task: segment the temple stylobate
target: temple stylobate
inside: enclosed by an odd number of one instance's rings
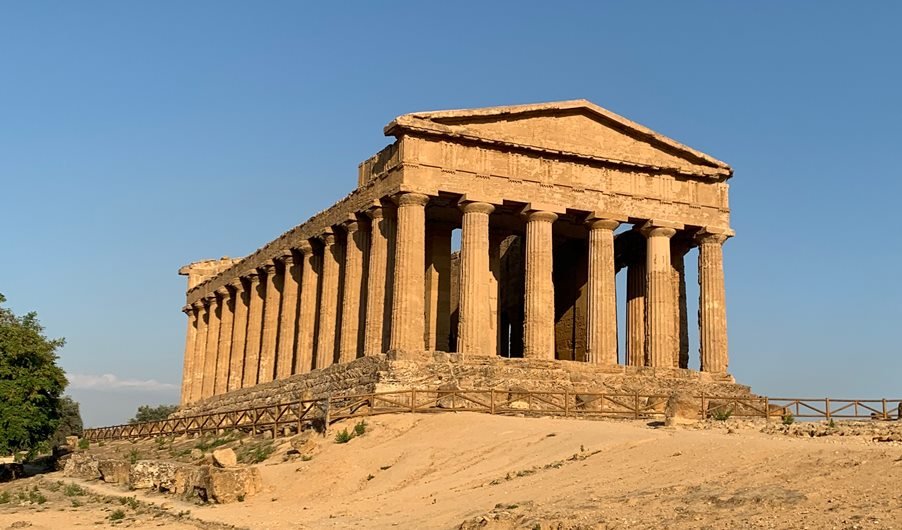
[[[208,260],[185,266],[179,272],[189,276],[182,404],[192,403],[219,394],[383,353],[443,351],[471,355],[578,361],[616,369],[617,365],[687,370],[690,356],[684,258],[692,248],[698,248],[700,370],[725,374],[728,364],[722,245],[731,235],[727,181],[733,174],[728,165],[584,100],[540,104],[406,114],[386,125],[385,133],[396,141],[359,166],[357,188],[339,202],[242,259]],[[616,274],[626,269],[625,329],[618,330]],[[460,249],[453,251],[452,234],[459,229]],[[625,334],[625,353],[618,353],[618,334]]]

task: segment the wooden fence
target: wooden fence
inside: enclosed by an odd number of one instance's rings
[[[639,394],[482,390],[410,390],[329,397],[315,400],[297,401],[176,418],[159,421],[85,429],[84,437],[94,441],[178,435],[199,435],[234,430],[255,433],[270,431],[276,436],[296,432],[308,427],[327,429],[330,423],[344,419],[396,413],[430,413],[464,411],[503,415],[515,414],[572,417],[615,417],[631,419],[662,419],[668,396]],[[902,416],[902,399],[860,400],[706,396],[698,396],[701,417],[725,417],[781,419],[789,415],[799,419],[871,419],[888,420]]]

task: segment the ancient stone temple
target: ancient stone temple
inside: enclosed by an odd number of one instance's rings
[[[185,311],[188,317],[182,404],[384,353],[446,351],[472,356],[493,356],[582,362],[608,368],[687,369],[690,357],[684,259],[690,249],[698,247],[700,370],[725,375],[728,362],[722,245],[731,235],[727,180],[733,175],[730,166],[589,102],[578,100],[542,104],[406,114],[389,123],[383,131],[395,141],[359,166],[357,188],[345,198],[242,259],[198,262],[179,270],[190,278]],[[626,270],[626,300],[617,300],[615,277]],[[617,303],[626,304],[626,329],[618,330]],[[460,229],[460,250],[452,251],[453,232]],[[618,334],[625,334],[625,352],[618,352]]]

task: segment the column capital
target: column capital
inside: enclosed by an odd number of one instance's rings
[[[351,234],[359,230],[359,221],[355,218],[349,218],[342,223],[342,226],[347,233]]]
[[[525,212],[528,222],[545,222],[552,223],[558,219],[558,215],[553,212],[541,210],[533,210]]]
[[[698,244],[715,244],[722,245],[724,242],[735,234],[731,229],[713,228],[705,227],[698,231],[693,238]]]
[[[275,258],[283,263],[284,265],[289,266],[294,263],[294,255],[290,250],[286,250],[286,251]]]
[[[424,207],[429,202],[429,196],[423,194],[411,192],[405,192],[395,196],[394,200],[399,207],[402,206],[412,205]]]
[[[251,271],[250,271],[244,275],[252,285],[255,284],[259,283],[260,279],[260,275],[258,271],[256,269]]]
[[[194,309],[193,305],[186,305],[181,308],[181,310],[182,312],[187,314],[194,311]]]
[[[313,248],[310,242],[305,240],[297,244],[297,250],[303,255],[307,255],[313,253]]]
[[[605,230],[612,231],[616,229],[620,225],[620,221],[615,220],[611,219],[601,218],[592,218],[585,221],[590,230]]]
[[[677,223],[673,223],[656,221],[648,221],[639,228],[640,233],[647,238],[654,237],[662,237],[671,238],[676,234],[676,230],[683,227],[683,225]]]
[[[467,201],[463,201],[459,203],[460,209],[465,213],[472,213],[491,214],[495,210],[495,206],[487,202]]]
[[[273,273],[275,269],[275,264],[272,260],[260,266],[259,269],[262,270],[264,274],[269,275]]]
[[[381,205],[373,205],[367,209],[364,213],[372,220],[384,218],[385,214],[384,207]]]
[[[226,298],[230,296],[230,292],[226,286],[223,286],[215,290],[215,293],[222,297],[222,298]]]
[[[212,293],[207,295],[203,298],[205,305],[211,305],[217,302],[218,299],[215,293]]]
[[[203,309],[204,307],[204,303],[203,299],[199,299],[192,303],[191,306],[195,309],[193,310],[199,311]]]
[[[239,291],[243,289],[243,284],[241,279],[240,277],[234,279],[230,281],[228,285]]]
[[[336,240],[336,235],[332,232],[326,232],[317,237],[319,238],[326,247],[329,247],[335,244]]]

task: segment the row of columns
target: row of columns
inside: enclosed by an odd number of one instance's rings
[[[340,245],[333,231],[321,235],[321,253],[306,241],[295,249],[302,259],[289,252],[184,309],[189,316],[184,372],[183,403],[342,362],[387,351],[448,350],[447,315],[433,314],[450,288],[437,283],[449,280],[450,230],[431,230],[427,241],[425,209],[429,196],[407,192],[396,197],[396,213],[392,216],[387,205],[369,209],[370,230],[363,230],[356,217],[344,223],[345,243]],[[668,367],[679,366],[680,319],[675,308],[681,292],[674,289],[670,244],[675,228],[648,224],[640,230],[646,238],[646,262],[628,267],[628,364]],[[456,352],[494,355],[499,344],[492,316],[497,310],[497,280],[494,272],[500,265],[497,247],[490,242],[489,218],[495,206],[484,202],[463,202],[461,242],[458,323]],[[549,211],[533,210],[526,213],[524,315],[524,357],[555,359],[552,226],[558,215]],[[588,221],[589,249],[587,361],[604,365],[617,365],[617,335],[614,236],[619,221],[594,217]],[[726,371],[726,327],[721,246],[727,236],[703,231],[696,236],[699,246],[700,315],[702,371]]]

